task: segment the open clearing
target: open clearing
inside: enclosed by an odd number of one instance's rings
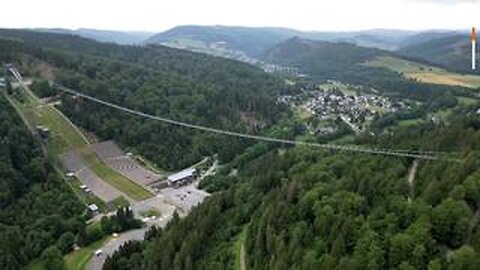
[[[403,74],[403,76],[409,79],[413,79],[425,83],[459,86],[470,88],[476,88],[480,87],[480,76],[476,75],[466,75],[450,72],[443,69],[393,57],[386,56],[382,56],[363,64],[367,66],[386,68],[397,72]]]

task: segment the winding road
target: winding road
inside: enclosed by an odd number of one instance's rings
[[[148,227],[144,227],[139,229],[128,231],[119,235],[118,237],[111,240],[102,247],[103,253],[98,256],[94,255],[87,264],[86,269],[91,270],[101,270],[105,261],[107,256],[111,256],[114,252],[120,248],[120,246],[129,241],[136,240],[140,241],[143,240],[145,232],[148,230]]]

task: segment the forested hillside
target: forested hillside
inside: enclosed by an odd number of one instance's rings
[[[398,52],[399,53],[406,56],[418,58],[454,71],[469,73],[474,73],[471,69],[471,53],[470,40],[467,35],[454,34],[452,35],[442,36],[401,48]]]
[[[266,53],[263,58],[268,62],[289,66],[298,67],[301,73],[306,75],[307,79],[314,82],[329,80],[334,80],[371,87],[387,95],[426,101],[436,96],[441,95],[447,92],[457,92],[455,88],[450,86],[426,84],[407,79],[401,74],[385,68],[373,67],[364,64],[369,61],[384,56],[396,56],[390,52],[376,49],[361,47],[346,43],[334,43],[310,40],[299,38],[293,38],[280,44]]]
[[[29,261],[42,255],[50,258],[49,262],[62,264],[61,254],[67,252],[72,249],[75,235],[85,225],[81,217],[84,207],[65,183],[59,177],[43,153],[39,143],[32,136],[17,114],[4,97],[0,94],[0,267],[5,270],[22,269]]]
[[[480,241],[479,213],[480,197],[480,124],[475,107],[464,108],[459,116],[452,115],[448,125],[425,123],[396,129],[376,136],[366,135],[353,139],[356,144],[386,148],[455,152],[459,160],[420,161],[414,177],[408,177],[415,161],[410,159],[315,150],[308,147],[295,147],[251,142],[203,133],[137,118],[69,95],[60,95],[62,105],[58,107],[81,127],[102,139],[114,139],[125,147],[139,152],[162,168],[177,170],[198,161],[206,155],[219,154],[221,165],[217,174],[202,181],[200,186],[213,194],[183,220],[176,216],[165,229],[152,229],[146,234],[147,241],[127,244],[105,262],[104,269],[238,269],[243,262],[249,269],[476,269],[479,263]],[[275,125],[290,114],[288,107],[275,103],[279,92],[288,92],[283,81],[251,66],[233,61],[157,46],[145,48],[98,43],[77,37],[1,30],[0,35],[10,39],[0,39],[0,61],[13,61],[27,75],[34,77],[46,73],[56,82],[90,95],[143,112],[206,126],[258,134],[271,126],[278,133],[296,136],[296,126]],[[295,38],[270,51],[267,57],[279,64],[299,66],[314,81],[333,79],[372,87],[381,92],[422,101],[430,111],[457,104],[457,96],[463,89],[423,84],[407,80],[397,73],[381,68],[373,68],[361,64],[388,52],[345,44],[318,42]],[[48,187],[51,180],[61,189],[58,178],[50,176],[41,184],[22,185],[24,193],[16,193],[18,183],[29,183],[25,180],[5,183],[11,203],[2,209],[11,220],[5,233],[0,231],[1,243],[9,243],[0,254],[8,264],[21,265],[36,257],[66,231],[84,233],[84,227],[75,220],[77,205],[63,206],[74,201],[60,196],[47,196],[54,208],[38,203],[43,208],[31,213],[38,204],[31,204],[28,195]],[[28,158],[42,153],[32,139],[22,139],[29,134],[17,117],[2,110],[0,116],[16,123],[22,132],[13,134],[10,124],[2,128],[5,145],[21,147],[7,151],[6,173],[13,175],[47,175],[52,169],[47,165],[40,166]],[[45,83],[35,83],[33,90],[45,97],[53,93]],[[59,218],[43,220],[44,213],[56,213]],[[59,243],[45,255],[57,253]],[[20,254],[16,245],[30,248]],[[12,162],[23,151],[22,160]],[[18,200],[16,194],[25,194]],[[26,143],[32,147],[21,148]]]
[[[0,31],[0,35],[18,38],[24,41],[23,45],[30,58],[18,63],[27,71],[31,69],[35,59],[44,61],[56,69],[55,78],[56,82],[91,95],[144,112],[187,122],[230,130],[256,132],[276,121],[284,109],[275,103],[277,93],[286,86],[282,81],[264,73],[261,69],[234,61],[159,46],[146,48],[98,43],[77,37],[60,35],[32,33],[21,31]],[[201,160],[203,156],[218,153],[221,159],[229,160],[244,147],[246,142],[197,132],[141,119],[122,114],[99,105],[65,96],[61,109],[78,124],[103,139],[114,139],[127,147],[133,148],[161,167],[167,169],[177,169],[188,166]]]
[[[173,44],[177,43],[187,45],[190,43],[194,46],[203,46],[208,47],[215,44],[220,44],[228,49],[241,51],[251,56],[255,56],[260,54],[267,49],[282,41],[294,36],[298,31],[290,29],[280,28],[263,28],[241,27],[215,26],[202,26],[189,25],[185,26],[180,26],[155,35],[149,38],[146,42],[148,44],[155,44],[168,43]]]
[[[456,150],[462,152],[461,163],[446,161],[421,161],[413,185],[409,185],[407,176],[413,160],[374,156],[332,154],[301,147],[277,150],[261,145],[256,145],[228,166],[217,176],[202,183],[209,189],[218,191],[184,220],[176,220],[164,230],[150,232],[148,242],[141,244],[134,243],[124,247],[106,263],[105,269],[178,269],[235,269],[242,259],[239,250],[243,244],[247,269],[476,269],[479,263],[480,241],[480,228],[478,222],[480,195],[479,161],[480,123],[475,117],[458,118],[454,125],[447,127],[420,126],[406,130],[394,136],[381,137],[376,143],[397,144],[403,147],[428,146],[436,150]],[[238,175],[230,173],[233,168],[238,169]]]

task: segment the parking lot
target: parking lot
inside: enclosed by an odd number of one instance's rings
[[[77,178],[94,194],[99,198],[105,202],[109,202],[121,196],[125,196],[120,192],[97,176],[91,169],[86,166],[86,164],[78,152],[74,150],[61,155],[60,159],[66,171],[74,173]]]
[[[197,189],[193,183],[189,185],[176,188],[172,187],[165,188],[160,190],[158,196],[162,196],[165,200],[167,202],[180,208],[184,213],[188,213],[192,208],[198,205],[204,201],[209,195],[207,192]]]
[[[118,146],[115,142],[111,141],[106,141],[92,145],[92,149],[95,151],[96,155],[113,169],[133,181],[145,187],[150,184],[159,180],[163,176],[149,170],[137,162],[132,156],[125,153]]]
[[[148,199],[138,202],[133,203],[131,206],[133,213],[134,211],[135,218],[142,220],[146,223],[152,225],[156,225],[158,226],[164,223],[165,219],[167,219],[172,216],[175,210],[175,206],[167,203],[163,200],[165,199],[160,196],[155,196]],[[147,218],[141,215],[153,209],[158,211],[159,215],[152,218]]]

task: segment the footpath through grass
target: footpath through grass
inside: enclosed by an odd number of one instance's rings
[[[246,225],[241,232],[237,237],[237,239],[234,244],[233,249],[234,255],[235,257],[234,270],[243,270],[242,263],[245,259],[243,254],[242,256],[242,246],[244,245],[246,238],[246,233],[247,225]]]

